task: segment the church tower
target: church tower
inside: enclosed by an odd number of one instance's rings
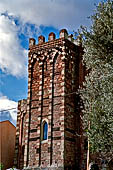
[[[48,42],[45,42],[44,36],[38,36],[38,44],[35,44],[35,39],[30,38],[29,43],[28,66],[28,95],[27,100],[22,100],[18,102],[17,128],[16,135],[16,141],[15,156],[14,163],[17,168],[23,168],[38,170],[38,169],[51,170],[55,169],[62,170],[79,170],[81,165],[82,156],[82,140],[81,136],[82,132],[80,117],[80,109],[78,105],[79,98],[76,93],[78,88],[82,83],[84,78],[84,69],[81,61],[83,50],[80,44],[79,40],[74,40],[72,36],[68,34],[66,30],[62,29],[59,34],[59,39],[56,39],[54,32],[50,33],[48,38]]]

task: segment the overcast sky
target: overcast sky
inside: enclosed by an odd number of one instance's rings
[[[17,107],[17,101],[27,97],[27,64],[28,42],[29,38],[32,37],[37,38],[41,33],[47,38],[48,34],[53,31],[56,33],[57,39],[58,37],[59,29],[66,28],[70,34],[71,33],[76,30],[81,26],[79,25],[84,25],[89,27],[91,23],[87,17],[94,13],[95,5],[93,4],[98,4],[99,0],[0,0],[0,110],[3,112],[0,112],[1,120],[9,120],[15,124],[16,120],[16,110],[2,111],[8,109]]]

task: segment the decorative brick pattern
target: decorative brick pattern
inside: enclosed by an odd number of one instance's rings
[[[15,160],[15,165],[19,168],[25,168],[29,167],[31,169],[52,169],[72,170],[76,169],[79,170],[82,163],[83,158],[81,157],[82,149],[82,140],[80,137],[82,134],[81,122],[80,117],[81,112],[78,103],[78,99],[76,92],[78,88],[82,83],[84,79],[84,74],[85,74],[83,66],[81,64],[82,55],[83,51],[81,47],[74,44],[73,41],[72,36],[68,36],[68,32],[64,29],[60,31],[60,38],[55,40],[55,34],[50,32],[49,37],[49,41],[45,43],[45,38],[42,36],[38,37],[38,45],[35,44],[35,40],[31,38],[29,41],[28,76],[28,95],[27,100],[23,100],[18,103],[17,133],[16,139]],[[48,139],[44,141],[41,141],[42,131],[42,124],[45,120],[48,124]]]

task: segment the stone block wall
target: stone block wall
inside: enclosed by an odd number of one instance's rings
[[[35,168],[62,169],[73,170],[81,164],[81,156],[82,148],[80,136],[82,135],[80,116],[80,109],[77,110],[78,106],[78,102],[76,92],[80,84],[83,80],[84,76],[84,71],[81,65],[82,50],[80,46],[74,44],[72,36],[70,37],[65,29],[60,31],[60,38],[55,40],[55,34],[50,32],[48,42],[45,42],[45,38],[41,36],[38,37],[39,42],[37,46],[35,41],[32,37],[29,41],[28,76],[28,96],[27,100],[23,100],[19,102],[18,107],[17,132],[16,140],[15,161],[15,165],[19,168],[26,168],[28,167],[32,169]],[[46,121],[48,125],[48,135],[47,140],[42,140],[42,126],[44,121]]]
[[[18,104],[17,122],[16,129],[16,141],[15,150],[14,165],[15,166],[19,168],[23,168],[24,163],[24,159],[25,145],[27,139],[26,138],[26,134],[28,133],[27,122],[28,118],[27,111],[27,100],[24,99],[24,100],[19,101]]]

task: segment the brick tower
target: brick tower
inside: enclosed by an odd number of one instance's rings
[[[28,96],[27,100],[23,100],[19,101],[18,106],[17,126],[15,156],[14,163],[17,168],[39,169],[45,169],[49,170],[53,169],[64,170],[77,170],[81,169],[82,161],[82,145],[81,132],[82,134],[80,119],[80,110],[78,106],[78,97],[76,93],[78,88],[82,83],[84,76],[84,70],[82,66],[81,61],[83,51],[80,45],[78,40],[74,40],[71,35],[70,37],[66,30],[62,29],[60,32],[59,39],[55,39],[55,33],[50,33],[48,38],[48,42],[45,42],[45,38],[42,36],[38,36],[38,45],[35,44],[35,41],[32,37],[29,41],[28,76]]]

